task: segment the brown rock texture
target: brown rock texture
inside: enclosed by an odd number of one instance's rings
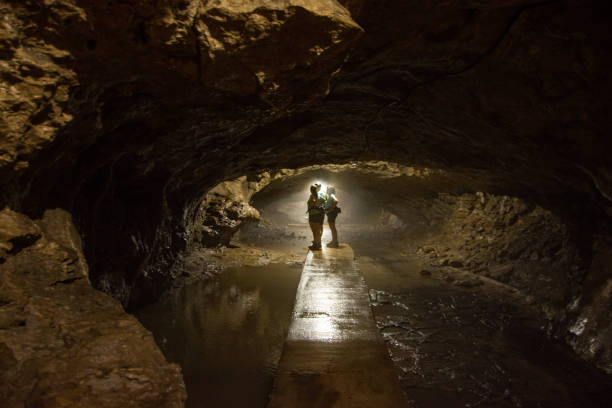
[[[16,171],[28,166],[30,157],[56,139],[60,130],[74,119],[73,111],[83,111],[83,102],[115,105],[118,98],[123,99],[137,92],[142,101],[154,97],[144,91],[147,82],[156,83],[163,88],[170,86],[190,87],[204,85],[202,94],[192,97],[209,99],[212,88],[243,96],[257,95],[277,108],[285,108],[293,101],[302,102],[329,92],[329,82],[344,58],[347,47],[362,30],[351,18],[349,12],[333,0],[250,1],[166,1],[111,4],[84,0],[59,0],[55,1],[7,1],[1,6],[4,18],[1,28],[3,65],[2,112],[2,167],[11,166]],[[110,112],[91,112],[89,128],[104,132],[104,120]],[[107,107],[114,112],[131,104],[126,100],[123,106]],[[109,100],[110,93],[118,93]]]
[[[566,330],[563,334],[567,340],[584,359],[597,362],[600,367],[608,373],[612,374],[612,350],[610,346],[612,337],[612,323],[609,317],[609,312],[612,306],[612,279],[610,275],[610,267],[612,260],[612,244],[607,237],[598,237],[594,243],[594,255],[590,268],[590,272],[585,278],[581,295],[568,305],[565,316]]]
[[[267,173],[258,177],[256,181],[248,181],[246,176],[233,180],[222,182],[208,191],[199,205],[189,230],[190,239],[191,243],[196,243],[205,247],[212,247],[220,245],[228,246],[230,240],[244,222],[259,220],[260,216],[259,212],[249,204],[253,195],[262,188],[269,183],[270,177]]]
[[[612,164],[610,160],[612,119],[612,37],[609,30],[610,2],[602,0],[405,1],[379,0],[207,0],[108,1],[88,0],[6,0],[0,4],[0,203],[37,220],[48,208],[63,208],[72,214],[82,237],[93,286],[110,294],[129,308],[151,301],[172,283],[175,255],[189,245],[191,228],[204,194],[217,183],[266,171],[322,164],[377,160],[439,171],[434,179],[413,184],[421,193],[484,194],[516,197],[557,217],[550,230],[563,241],[571,235],[586,266],[601,255],[596,243],[611,235]],[[422,209],[431,201],[398,191],[398,199],[389,204],[389,212],[399,214],[401,207]],[[500,263],[489,271],[501,279],[517,279],[520,273]],[[406,224],[425,230],[433,217],[406,214]],[[604,279],[595,279],[593,293],[606,294]],[[382,187],[391,189],[400,184],[386,182]]]
[[[436,231],[425,239],[410,243],[419,246],[417,251],[434,268],[453,276],[462,271],[466,271],[491,278],[519,290],[521,295],[541,310],[543,316],[548,322],[547,331],[549,335],[563,340],[585,359],[592,362],[606,372],[612,373],[610,318],[603,316],[612,299],[610,274],[604,265],[610,254],[609,243],[601,238],[594,239],[592,248],[585,248],[575,225],[568,225],[556,215],[536,205],[530,204],[518,198],[477,193],[458,196],[441,196],[438,203],[431,204],[435,208],[447,208],[442,211],[443,217],[436,217],[432,230]]]
[[[36,217],[46,208],[61,207],[73,212],[87,243],[86,249],[93,285],[112,294],[124,304],[136,304],[156,296],[171,278],[167,272],[177,250],[185,246],[183,211],[190,211],[208,188],[221,181],[245,174],[246,161],[258,159],[236,146],[259,127],[280,118],[329,92],[330,81],[345,61],[349,51],[362,32],[345,8],[331,0],[259,1],[175,1],[115,3],[82,0],[65,1],[9,1],[2,4],[3,72],[0,125],[7,130],[0,139],[0,151],[4,160],[0,175],[5,182],[1,202]],[[265,154],[265,148],[253,147],[253,151]],[[113,219],[112,227],[104,219]]]
[[[606,2],[508,0],[501,2],[432,2],[346,1],[317,0],[283,1],[174,1],[111,3],[84,0],[30,1],[3,2],[1,119],[2,202],[37,218],[47,208],[62,207],[73,213],[85,240],[93,283],[130,306],[154,298],[172,277],[167,274],[175,253],[186,246],[186,223],[207,189],[224,180],[278,168],[372,159],[443,170],[452,174],[462,189],[528,197],[546,207],[561,197],[568,202],[584,202],[590,217],[598,218],[610,204],[609,119],[611,84],[607,66],[611,58]]]
[[[484,284],[481,277],[490,278],[510,287],[540,311],[542,320],[548,322],[547,334],[564,341],[583,357],[610,373],[610,318],[603,315],[611,300],[609,268],[605,267],[609,254],[609,242],[604,219],[597,227],[572,220],[557,211],[552,211],[523,198],[479,192],[462,194],[461,186],[468,182],[446,172],[408,167],[384,162],[369,162],[350,165],[303,169],[287,179],[275,179],[253,196],[253,204],[264,214],[257,232],[269,238],[279,236],[277,231],[268,227],[268,203],[281,202],[280,208],[292,208],[288,201],[297,192],[304,194],[304,185],[316,178],[341,186],[340,200],[348,203],[358,215],[350,215],[351,208],[342,214],[342,224],[362,224],[355,234],[340,228],[343,239],[358,248],[374,245],[391,245],[397,253],[418,254],[426,266],[425,275],[435,273],[455,282],[457,286],[472,287]],[[594,236],[588,235],[598,228],[600,232]],[[282,214],[273,213],[275,218],[282,218]]]
[[[16,4],[4,2],[0,7],[3,17],[0,34],[2,82],[0,86],[0,131],[3,137],[0,142],[0,167],[10,166],[16,172],[30,165],[26,158],[46,147],[55,140],[58,130],[71,121],[74,117],[66,110],[70,94],[70,89],[78,83],[76,73],[65,66],[72,60],[71,53],[35,36],[40,27],[31,14],[25,12],[22,20],[14,8]],[[66,16],[79,13],[76,9],[68,7],[63,10]]]
[[[43,406],[54,407],[182,407],[186,397],[180,369],[177,365],[167,363],[150,334],[134,317],[125,313],[118,301],[91,287],[79,236],[74,228],[69,214],[61,210],[48,210],[40,220],[33,221],[24,215],[5,209],[0,212],[0,378],[0,398],[3,407]]]
[[[480,194],[440,197],[451,209],[439,223],[439,233],[429,240],[430,255],[434,265],[464,268],[508,284],[520,290],[527,295],[534,296],[541,302],[563,308],[573,298],[577,296],[586,268],[567,227],[558,217],[538,206],[533,206],[517,198]]]

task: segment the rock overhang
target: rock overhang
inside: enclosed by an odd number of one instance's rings
[[[569,3],[510,0],[493,4],[478,2],[446,2],[441,8],[429,2],[350,1],[338,2],[323,0],[276,2],[170,2],[158,7],[145,2],[112,5],[85,1],[6,2],[4,80],[2,157],[3,203],[37,217],[47,208],[59,206],[72,212],[84,238],[96,286],[122,288],[116,295],[128,304],[125,293],[133,285],[150,286],[184,244],[185,222],[207,190],[222,181],[267,170],[356,161],[381,160],[407,166],[436,169],[448,176],[429,185],[430,190],[478,191],[519,196],[551,207],[578,221],[606,217],[610,194],[609,131],[610,79],[606,72],[611,57],[604,2]]]

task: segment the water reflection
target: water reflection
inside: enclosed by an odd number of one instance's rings
[[[145,327],[152,331],[160,347],[168,359],[181,365],[188,393],[187,407],[265,407],[275,371],[280,357],[290,321],[300,270],[282,265],[270,265],[265,267],[246,267],[227,270],[217,280],[201,282],[178,289],[161,300],[136,314]]]
[[[336,342],[349,340],[370,339],[375,338],[376,334],[375,329],[367,322],[372,322],[368,297],[364,281],[353,262],[353,251],[347,244],[343,244],[339,249],[333,249],[325,248],[321,251],[309,252],[304,267],[298,290],[294,315],[289,334],[289,340],[304,340],[318,342]]]

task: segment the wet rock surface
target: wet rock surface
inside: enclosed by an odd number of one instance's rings
[[[594,252],[571,235],[571,228],[556,215],[540,207],[516,198],[478,193],[473,195],[451,196],[440,196],[440,200],[448,205],[444,220],[437,223],[430,236],[420,241],[412,242],[412,248],[406,252],[414,253],[430,268],[434,268],[446,274],[458,286],[473,287],[481,284],[479,276],[487,277],[506,284],[520,291],[529,302],[540,308],[548,320],[547,329],[551,336],[561,339],[574,346],[577,351],[606,371],[610,372],[607,347],[602,345],[602,336],[606,336],[606,328],[599,333],[590,332],[588,341],[582,329],[577,332],[571,328],[577,322],[592,319],[593,307],[597,309],[604,306],[609,300],[600,292],[594,305],[581,301],[584,294],[590,292],[587,282],[602,276],[596,261],[606,256],[604,246]],[[469,272],[471,276],[458,279],[457,272]],[[609,324],[605,318],[599,322],[605,327]],[[587,343],[591,343],[592,351],[588,351]]]
[[[548,339],[546,331],[546,319],[513,288],[485,278],[477,287],[458,285],[446,281],[444,274],[423,275],[419,273],[421,262],[418,258],[401,256],[394,251],[362,248],[358,263],[370,288],[370,298],[376,320],[409,399],[418,407],[471,407],[475,406],[500,407],[537,407],[541,406],[576,407],[580,406],[607,407],[612,401],[612,380],[602,372],[594,369],[578,359],[565,344]]]
[[[276,243],[271,241],[266,244],[254,245],[247,242],[234,241],[229,247],[212,248],[198,247],[193,247],[188,251],[182,253],[173,267],[173,272],[177,277],[173,282],[174,288],[198,281],[208,280],[217,276],[228,268],[265,266],[272,264],[283,264],[293,268],[302,268],[303,260],[307,245],[297,246]]]
[[[413,405],[423,407],[462,407],[471,406],[528,407],[548,406],[571,407],[579,406],[606,407],[612,402],[611,383],[609,376],[580,360],[564,342],[550,337],[548,316],[542,312],[541,304],[512,286],[457,266],[443,268],[429,265],[430,258],[400,251],[389,242],[373,246],[371,241],[356,242],[357,264],[370,288],[370,301],[377,323],[404,389]],[[222,274],[220,279],[231,279],[234,267],[246,271],[253,267],[238,266],[251,261],[259,262],[258,254],[264,254],[267,261],[275,251],[266,246],[249,248],[245,243],[234,241],[241,248],[208,249],[200,256],[207,261],[214,257],[219,267],[228,267],[229,275]],[[206,296],[224,298],[226,291],[212,289],[220,277],[214,275],[203,282],[186,281],[187,285],[168,294],[161,303],[177,301],[195,285],[204,285],[209,288]],[[216,310],[193,305],[187,315],[213,318]],[[161,339],[162,349],[171,354],[183,348]],[[285,248],[294,244],[294,252],[303,251],[308,242],[284,243]],[[264,262],[255,268],[263,274],[270,267],[275,268],[278,264]],[[196,330],[205,333],[220,322],[210,325],[204,324]],[[204,361],[200,364],[190,361],[202,370],[210,369]],[[150,322],[158,322],[158,312],[151,312]],[[317,388],[320,384],[311,377],[306,382]],[[210,364],[221,364],[221,357],[217,356]],[[180,307],[167,313],[184,313]],[[434,245],[425,248],[433,254]],[[586,325],[573,328],[586,331]],[[168,336],[177,337],[173,328]],[[594,300],[603,294],[593,293]],[[195,377],[190,380],[196,384],[199,379]],[[301,261],[295,268],[302,269]],[[192,296],[192,303],[199,296]],[[175,338],[174,343],[183,344]]]
[[[338,247],[308,252],[297,291],[291,324],[269,402],[269,408],[328,406],[340,408],[363,407],[407,407],[407,401],[398,381],[371,313],[366,286],[363,277],[355,265],[353,250],[345,243]]]
[[[41,219],[34,221],[21,214],[5,209],[0,212],[0,390],[2,407],[44,406],[49,407],[118,407],[182,407],[186,396],[180,369],[177,365],[168,363],[155,344],[151,335],[135,318],[125,313],[118,301],[92,288],[88,276],[88,270],[81,248],[81,242],[68,213],[61,210],[48,210]]]

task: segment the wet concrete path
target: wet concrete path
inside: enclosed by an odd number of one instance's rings
[[[339,248],[308,253],[298,288],[291,324],[270,398],[268,408],[292,408],[307,407],[312,408],[335,407],[367,408],[406,407],[408,403],[399,383],[395,370],[378,330],[371,311],[367,287],[361,274],[354,263],[354,255],[350,246],[344,244]]]

